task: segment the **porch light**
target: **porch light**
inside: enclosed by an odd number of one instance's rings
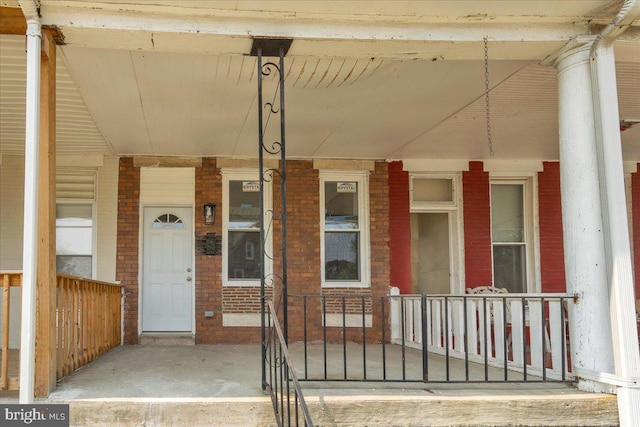
[[[213,225],[215,222],[215,211],[216,205],[214,204],[209,203],[204,205],[204,221],[205,225]]]

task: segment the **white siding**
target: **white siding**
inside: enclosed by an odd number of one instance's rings
[[[96,280],[111,282],[115,280],[116,264],[117,222],[117,204],[118,190],[119,158],[112,156],[105,156],[103,167],[98,168],[97,172],[96,205],[96,225],[97,229],[96,236]]]
[[[24,193],[24,157],[4,155],[0,167],[0,270],[22,270],[22,256]]]
[[[191,206],[194,202],[195,194],[195,168],[150,168],[142,167],[141,174],[140,204],[145,205],[154,204],[187,205]]]
[[[22,270],[22,259],[24,184],[24,156],[10,156],[4,155],[0,167],[0,270]],[[21,301],[19,288],[12,287],[10,297],[10,324],[9,345],[11,349],[19,348],[20,334],[20,313]],[[2,312],[3,297],[0,293],[0,312]],[[3,316],[0,316],[0,331],[3,325]]]
[[[24,179],[24,157],[3,155],[0,167],[0,270],[22,270],[22,261]],[[96,250],[97,280],[113,281],[115,277],[116,249],[117,199],[119,161],[117,157],[110,156],[104,158],[103,166],[95,168],[97,180],[95,188],[97,216],[96,214],[97,240]],[[10,319],[12,327],[10,331],[10,348],[19,348],[20,296],[14,287],[11,294]],[[65,168],[64,172],[73,172],[72,168]],[[0,316],[0,328],[2,324],[2,316]],[[62,193],[69,197],[71,193]],[[0,303],[2,298],[0,294]]]

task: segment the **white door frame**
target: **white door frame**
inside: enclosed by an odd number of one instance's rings
[[[463,200],[462,195],[462,177],[461,173],[429,173],[409,172],[409,185],[411,190],[413,183],[413,179],[443,178],[452,180],[453,202],[438,203],[420,202],[416,203],[412,200],[410,192],[409,211],[411,214],[416,213],[445,213],[448,215],[449,235],[449,258],[450,280],[450,290],[451,294],[465,294],[464,244]]]
[[[191,274],[193,286],[192,285],[191,306],[192,315],[191,322],[191,334],[195,336],[196,330],[196,312],[195,305],[197,272],[195,268],[195,208],[193,204],[187,204],[181,203],[177,204],[167,203],[139,203],[139,225],[138,248],[138,328],[138,335],[143,334],[143,315],[142,311],[143,305],[143,295],[142,288],[143,284],[144,262],[144,210],[147,208],[190,208],[192,213],[191,218],[192,224],[191,267],[192,271]]]

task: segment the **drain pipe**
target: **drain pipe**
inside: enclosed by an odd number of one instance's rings
[[[40,104],[41,29],[38,6],[34,0],[20,0],[19,4],[27,21],[27,51],[25,160],[23,258],[22,299],[21,320],[20,363],[20,379],[19,404],[32,404],[34,399],[35,366],[36,281],[37,263],[38,203],[38,159]]]
[[[590,50],[591,78],[594,110],[596,145],[605,241],[605,250],[607,265],[607,281],[610,298],[610,307],[613,347],[616,376],[622,380],[622,384],[617,388],[619,421],[621,426],[637,426],[640,422],[640,356],[638,350],[638,339],[634,298],[633,271],[631,261],[631,251],[629,239],[622,151],[620,134],[615,62],[613,43],[635,20],[640,19],[640,0],[626,0],[617,16],[597,37]]]

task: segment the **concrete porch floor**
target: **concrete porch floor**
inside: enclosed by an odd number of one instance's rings
[[[261,392],[260,345],[212,345],[178,346],[148,345],[117,347],[59,382],[58,386],[46,401],[53,403],[70,403],[71,425],[84,426],[267,426],[276,425],[270,399]],[[304,394],[316,425],[355,426],[409,425],[420,426],[454,425],[599,426],[618,425],[616,396],[585,393],[565,384],[551,383],[465,384],[302,382]],[[342,346],[330,346],[328,353],[334,370],[342,373]],[[407,354],[407,377],[420,374],[421,364],[412,360],[415,355],[410,350]],[[360,346],[350,345],[347,351],[355,356],[348,358],[348,372],[357,372],[355,365]],[[316,356],[323,348],[315,344],[309,351],[315,360],[310,364],[310,372],[323,364]],[[302,367],[302,345],[294,344],[291,349],[296,365]],[[5,393],[2,402],[15,401],[16,394]],[[438,370],[437,357],[433,359],[432,369]],[[367,368],[374,372],[375,364]]]

